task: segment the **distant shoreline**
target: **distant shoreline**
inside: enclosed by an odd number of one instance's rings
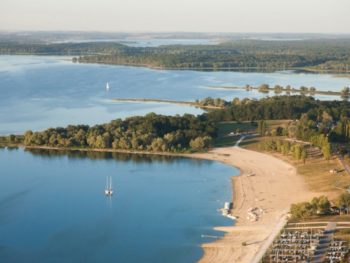
[[[168,70],[187,71],[191,71],[224,72],[250,72],[252,73],[257,72],[272,73],[280,71],[302,71],[307,73],[324,74],[332,74],[336,75],[343,74],[350,74],[350,70],[334,70],[318,69],[303,67],[276,68],[247,67],[189,67],[173,67],[155,66],[146,64],[124,63],[111,63],[103,61],[95,62],[80,61],[74,62],[70,59],[63,59],[72,63],[85,64],[108,65],[114,66],[118,66],[135,67],[146,68],[156,70]],[[51,53],[36,53],[20,52],[15,53],[0,53],[0,56],[27,56],[50,57],[66,57],[73,58],[81,55],[77,54],[73,54]]]
[[[317,90],[313,91],[307,90],[309,91],[302,91],[301,89],[291,88],[293,89],[288,89],[283,87],[280,92],[290,92],[291,94],[296,93],[308,95],[322,95],[337,96],[341,97],[342,94],[341,91],[325,91]],[[259,91],[259,87],[252,87],[252,86],[248,89],[244,87],[232,86],[209,86],[206,88],[213,89],[217,89],[236,90],[245,90],[248,92],[251,90],[256,90],[263,94],[265,93],[267,94],[270,92],[274,92],[275,91],[273,87],[269,87],[267,91],[266,92],[260,91]],[[275,94],[278,95],[280,94]]]

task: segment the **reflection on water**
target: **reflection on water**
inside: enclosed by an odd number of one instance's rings
[[[156,161],[162,163],[168,163],[181,162],[182,160],[188,158],[163,155],[149,154],[140,154],[128,153],[112,152],[90,151],[68,150],[46,149],[25,149],[25,151],[42,158],[49,158],[63,156],[69,159],[77,159],[86,158],[92,160],[113,159],[117,161],[131,161],[137,163],[151,163]],[[201,164],[203,160],[193,159],[193,163]]]

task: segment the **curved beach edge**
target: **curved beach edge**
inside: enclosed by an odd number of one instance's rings
[[[320,194],[309,190],[303,178],[297,174],[295,167],[273,156],[237,147],[227,147],[223,148],[216,148],[206,153],[192,154],[192,157],[218,161],[240,169],[241,171],[240,176],[233,176],[233,202],[234,206],[232,214],[238,219],[233,227],[216,227],[215,230],[227,232],[223,237],[213,242],[203,244],[204,256],[198,261],[201,263],[218,263],[233,262],[248,263],[259,262],[276,236],[283,227],[287,221],[287,215],[289,208],[292,203],[306,201]],[[255,218],[248,214],[252,209],[258,211]]]
[[[223,237],[213,242],[202,244],[204,254],[198,263],[221,263],[232,262],[249,263],[258,262],[264,254],[275,237],[283,227],[286,222],[288,209],[292,203],[301,202],[309,200],[313,197],[322,194],[310,191],[302,177],[298,175],[295,167],[282,160],[270,155],[254,151],[241,148],[237,146],[216,148],[204,153],[187,153],[150,152],[107,149],[75,149],[41,146],[28,146],[22,148],[33,149],[56,150],[64,151],[69,150],[103,152],[114,152],[136,154],[171,156],[217,161],[236,168],[240,168],[240,176],[232,176],[233,188],[233,209],[232,213],[237,219],[234,225],[227,227],[215,227],[216,230],[226,232]],[[254,222],[252,217],[247,217],[252,209],[260,210]]]

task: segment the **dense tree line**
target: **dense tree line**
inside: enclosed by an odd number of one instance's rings
[[[206,114],[208,118],[214,121],[245,121],[266,120],[289,119],[299,119],[305,112],[309,119],[316,122],[322,119],[322,115],[326,112],[334,121],[338,121],[343,118],[350,118],[350,103],[346,101],[320,101],[311,97],[300,95],[301,96],[296,95],[294,96],[278,96],[263,98],[259,100],[245,99],[241,100],[236,98],[225,107],[225,109],[219,110],[213,110]]]
[[[310,202],[304,202],[291,205],[291,210],[290,208],[291,215],[293,219],[300,219],[304,220],[319,215],[324,215],[331,214],[331,208],[332,204],[331,203],[326,196],[314,197]],[[339,195],[337,199],[334,201],[334,205],[337,205],[340,211],[341,212],[349,214],[350,204],[350,193],[345,192]]]
[[[112,148],[130,150],[165,151],[199,150],[207,148],[216,134],[216,122],[223,121],[257,121],[258,131],[260,135],[284,136],[310,142],[320,148],[325,158],[329,159],[331,155],[331,149],[330,142],[340,141],[345,142],[350,141],[350,103],[346,101],[321,101],[305,96],[276,96],[258,100],[242,99],[244,100],[235,99],[230,102],[219,99],[206,98],[200,102],[204,104],[224,106],[224,108],[210,111],[198,116],[187,115],[181,116],[165,116],[153,114],[149,114],[143,117],[133,117],[122,120],[118,119],[107,124],[90,127],[85,125],[71,125],[65,128],[48,129],[42,132],[27,132],[24,137],[14,136],[0,137],[0,143],[19,143],[23,141],[25,145],[41,145],[66,147]],[[277,120],[279,119],[287,119],[291,120],[287,126],[279,127],[269,130],[265,120]],[[295,155],[299,159],[304,157],[303,151]],[[277,150],[282,152],[286,151],[277,146],[271,145]]]
[[[293,219],[307,219],[313,216],[320,215],[324,215],[329,213],[331,207],[331,203],[330,202],[326,196],[319,196],[321,197],[316,197],[311,200],[311,202],[305,202],[294,204],[292,204],[290,211]]]
[[[350,40],[326,40],[322,41],[312,40],[296,42],[297,41],[285,41],[281,42],[275,41],[240,40],[218,45],[178,46],[165,46],[149,48],[137,48],[125,50],[122,52],[100,55],[79,57],[79,62],[87,62],[113,64],[121,64],[142,65],[151,67],[170,68],[217,69],[240,69],[271,70],[310,67],[314,69],[343,71],[348,69],[350,55],[349,50]],[[336,63],[346,65],[341,67],[336,67],[328,66]]]
[[[281,153],[284,155],[288,155],[292,157],[293,159],[297,160],[301,160],[305,163],[306,160],[308,156],[307,148],[308,147],[304,145],[299,143],[293,143],[289,141],[285,140],[277,139],[266,139],[259,144],[259,148],[262,150],[267,151],[273,151]]]
[[[186,68],[195,69],[231,69],[274,70],[279,69],[302,68],[309,68],[323,70],[345,71],[350,69],[350,40],[346,39],[338,40],[334,39],[322,40],[284,41],[238,40],[216,45],[176,45],[153,47],[131,47],[116,43],[95,42],[85,43],[72,43],[50,44],[35,43],[29,44],[13,42],[0,42],[0,54],[44,54],[67,55],[76,55],[75,61],[91,63],[119,64],[134,65],[140,65],[152,67],[182,69]]]
[[[229,102],[226,101],[222,99],[218,98],[212,99],[214,98],[208,97],[201,100],[197,100],[195,101],[197,105],[202,106],[209,106],[220,107],[224,107],[229,105]]]
[[[81,148],[113,149],[151,151],[169,151],[173,152],[189,150],[203,150],[210,146],[212,138],[217,133],[214,124],[208,121],[202,116],[197,117],[187,114],[183,116],[169,116],[157,115],[152,113],[142,117],[131,117],[124,120],[118,119],[106,124],[90,127],[86,125],[71,125],[65,128],[53,128],[40,132],[27,131],[24,136],[24,145],[29,146],[46,146],[72,148],[76,147]]]

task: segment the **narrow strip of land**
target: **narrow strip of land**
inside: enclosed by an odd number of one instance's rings
[[[278,91],[281,92],[286,92],[303,94],[310,95],[319,95],[338,96],[342,96],[342,92],[340,91],[325,91],[317,90],[313,91],[309,90],[304,91],[300,89],[295,89],[297,88],[288,89],[283,87]],[[232,86],[209,86],[206,88],[213,89],[218,89],[237,90],[244,90],[248,91],[253,90],[258,90],[259,92],[259,87],[255,87],[249,86],[249,88],[244,87]],[[272,87],[270,87],[265,90],[260,92],[264,93],[273,92],[276,90]]]
[[[160,103],[175,104],[188,106],[197,107],[205,109],[222,109],[222,107],[207,105],[202,105],[196,102],[184,101],[174,100],[162,99],[142,98],[113,98],[112,101],[121,102],[141,103]]]

